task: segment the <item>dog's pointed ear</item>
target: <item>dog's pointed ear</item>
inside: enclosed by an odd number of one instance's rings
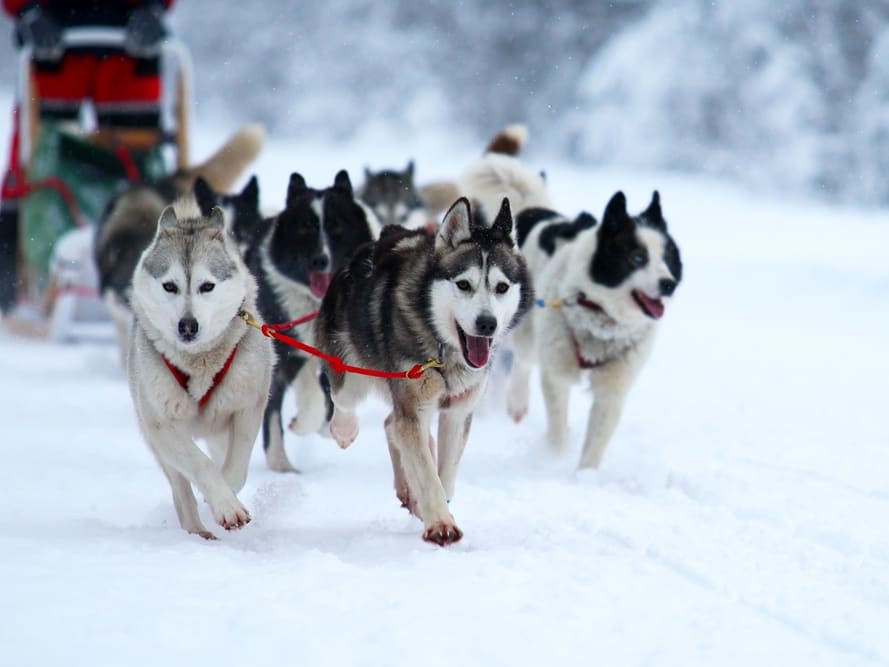
[[[162,212],[158,222],[158,227],[160,231],[166,231],[178,225],[178,219],[172,205],[168,205]]]
[[[616,231],[620,229],[625,225],[632,222],[626,208],[626,197],[622,191],[618,191],[612,197],[607,206],[603,215],[602,226],[602,231]]]
[[[642,214],[648,224],[654,228],[666,231],[666,222],[663,217],[660,202],[659,192],[655,189],[653,192],[651,201],[648,207]]]
[[[442,250],[456,247],[462,242],[471,239],[471,214],[469,201],[461,196],[450,208],[445,215],[439,227],[435,242],[436,250]]]
[[[258,209],[259,205],[259,189],[257,175],[253,175],[240,193],[240,197],[253,209]]]
[[[513,220],[509,199],[505,196],[501,203],[500,209],[491,227],[492,232],[500,234],[503,238],[512,240]]]
[[[353,190],[350,178],[348,172],[345,170],[341,170],[335,175],[334,186],[335,187],[343,190],[352,196]]]
[[[406,168],[404,172],[405,177],[412,180],[414,176],[414,167],[415,169],[414,161],[410,160],[408,163]]]
[[[213,207],[217,204],[217,196],[215,192],[203,177],[198,176],[194,184],[194,195],[199,208],[203,216],[208,216]]]
[[[297,199],[308,190],[306,182],[302,175],[296,172],[293,172],[290,177],[286,198],[286,206],[289,207],[295,205]]]
[[[370,170],[368,166],[364,166],[364,175],[365,183],[366,183],[371,179],[372,175]]]
[[[209,228],[214,231],[223,231],[225,226],[225,217],[222,208],[218,206],[214,206],[210,212],[209,216],[207,218]]]

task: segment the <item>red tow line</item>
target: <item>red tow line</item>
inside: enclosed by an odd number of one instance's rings
[[[279,324],[266,324],[258,322],[249,311],[241,310],[238,314],[248,326],[259,329],[264,336],[275,339],[284,344],[326,361],[335,373],[350,373],[385,379],[419,379],[429,368],[439,368],[444,365],[437,359],[431,359],[423,364],[416,364],[406,371],[383,371],[346,364],[341,357],[327,354],[316,348],[279,332],[310,320],[317,316],[317,311],[293,321]]]

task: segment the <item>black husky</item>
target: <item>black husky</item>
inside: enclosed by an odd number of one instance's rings
[[[289,322],[317,310],[333,273],[347,262],[357,247],[372,240],[379,225],[371,213],[356,200],[348,173],[343,169],[336,175],[333,186],[321,190],[308,187],[304,178],[298,173],[291,174],[284,211],[264,223],[265,230],[248,251],[259,286],[258,306],[263,320],[268,323]],[[318,365],[301,352],[276,341],[277,361],[272,381],[269,399],[263,421],[263,443],[269,468],[281,471],[295,470],[284,452],[281,415],[282,401],[288,387],[296,381],[299,414],[290,424],[291,430],[301,433],[314,432],[323,425],[326,412],[325,400],[317,379]],[[290,329],[286,334],[306,340],[310,328]]]

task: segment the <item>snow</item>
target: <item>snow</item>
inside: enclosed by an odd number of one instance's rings
[[[597,217],[615,189],[625,190],[632,210],[644,208],[654,187],[660,190],[666,217],[683,253],[686,274],[599,471],[575,472],[590,396],[578,385],[572,396],[573,447],[563,458],[545,450],[542,398],[535,382],[530,415],[518,426],[493,407],[475,420],[451,506],[465,539],[446,550],[421,542],[422,525],[398,507],[382,427],[386,406],[372,401],[362,406],[359,440],[345,453],[325,438],[286,436],[286,447],[302,473],[288,476],[267,470],[258,444],[241,498],[254,516],[250,526],[210,544],[179,529],[167,484],[139,435],[112,339],[61,345],[0,335],[0,416],[5,463],[0,469],[4,501],[0,514],[0,655],[6,665],[332,665],[743,665],[756,664],[873,665],[889,663],[888,423],[885,414],[886,343],[889,232],[884,211],[820,206],[807,201],[765,197],[722,181],[664,173],[584,168],[557,162],[532,166],[546,169],[554,200],[568,214],[588,207]],[[365,164],[378,169],[416,159],[419,181],[454,176],[481,148],[461,138],[385,136],[368,131],[345,146],[273,138],[257,163],[264,206],[280,206],[292,168],[322,187],[344,166],[358,179]],[[204,156],[232,129],[200,125],[195,153]]]

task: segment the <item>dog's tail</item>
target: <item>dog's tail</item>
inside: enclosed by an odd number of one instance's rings
[[[505,127],[490,141],[483,156],[464,172],[459,183],[460,190],[463,195],[479,203],[488,219],[494,219],[504,196],[509,199],[513,215],[528,207],[551,208],[545,181],[541,175],[526,168],[515,156],[519,153],[527,139],[528,133],[527,127],[521,124],[514,124]]]
[[[200,164],[187,168],[178,180],[182,193],[190,190],[199,175],[217,192],[226,192],[230,191],[247,166],[256,158],[261,149],[265,139],[265,130],[260,124],[252,124],[244,127],[233,135],[212,155]]]
[[[485,153],[494,153],[515,156],[519,154],[524,145],[527,140],[528,132],[527,126],[518,123],[508,125],[499,131],[491,140],[485,150]]]

